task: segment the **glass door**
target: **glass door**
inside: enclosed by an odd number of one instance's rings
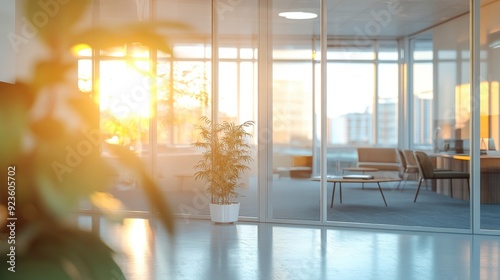
[[[314,65],[317,63],[317,44],[319,33],[319,1],[309,1],[307,7],[295,7],[292,1],[273,1],[272,17],[273,21],[273,52],[272,56],[273,62],[272,75],[273,79],[272,114],[273,139],[272,148],[272,169],[273,175],[270,182],[269,197],[272,206],[270,216],[274,219],[301,220],[309,220],[318,221],[320,216],[320,184],[311,180],[314,173],[313,166],[320,160],[313,155],[314,145],[314,116],[320,117],[314,108],[314,97],[319,98],[319,90],[314,85],[319,76]],[[305,8],[299,16],[311,16],[304,19],[295,19],[297,8]]]
[[[449,175],[441,179],[434,179],[425,172],[420,171],[418,176],[406,181],[404,192],[409,192],[412,196],[412,205],[407,209],[415,213],[410,225],[467,231],[471,229],[470,172],[469,168],[470,158],[470,142],[471,136],[470,123],[469,74],[469,42],[468,38],[469,18],[465,15],[439,25],[410,39],[410,71],[410,86],[407,99],[408,117],[413,128],[410,132],[409,145],[402,148],[413,153],[426,153],[431,168],[461,172],[464,176]],[[468,7],[465,0],[461,5]],[[418,155],[417,162],[423,158]]]

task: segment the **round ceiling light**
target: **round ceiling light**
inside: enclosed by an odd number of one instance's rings
[[[318,16],[317,14],[312,12],[295,11],[291,11],[289,12],[283,12],[279,13],[279,16],[288,19],[312,19],[317,17]]]

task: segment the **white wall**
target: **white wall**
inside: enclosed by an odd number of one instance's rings
[[[15,81],[15,53],[10,43],[9,34],[14,33],[15,29],[15,0],[1,0],[0,9],[0,60],[1,64],[0,71],[0,81],[12,83]]]
[[[15,3],[15,14],[16,18],[15,25],[15,31],[16,39],[13,47],[15,54],[15,74],[16,80],[24,81],[31,80],[35,64],[48,55],[47,50],[39,37],[38,32],[43,26],[38,25],[32,18],[28,18],[24,13],[24,3],[31,0],[17,0]],[[45,11],[40,7],[40,12],[45,13]]]

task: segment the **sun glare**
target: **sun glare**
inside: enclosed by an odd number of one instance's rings
[[[179,141],[189,142],[193,136],[190,124],[195,123],[200,116],[208,113],[210,104],[210,63],[202,61],[157,61],[155,74],[151,74],[152,67],[149,49],[138,43],[100,51],[97,65],[92,60],[92,50],[87,46],[81,45],[73,47],[73,53],[79,57],[78,64],[78,86],[80,91],[91,94],[100,108],[100,127],[105,137],[105,141],[122,145],[129,145],[132,150],[141,150],[141,143],[147,143],[149,135],[149,123],[152,118],[152,112],[157,112],[157,118],[159,130],[164,130],[165,137],[183,139]],[[220,76],[225,78],[225,82],[221,83],[218,101],[221,105],[220,112],[227,118],[235,118],[238,114],[236,109],[244,104],[248,114],[252,114],[251,106],[245,106],[253,103],[252,92],[254,88],[251,84],[238,83],[239,75],[245,75],[254,76],[255,66],[251,63],[243,63],[240,71],[235,61],[221,64],[220,71]],[[237,49],[225,49],[222,57],[233,58],[238,57]],[[154,101],[151,96],[152,86],[157,87]],[[234,93],[241,90],[243,97],[239,98]],[[152,111],[153,106],[157,106],[156,110]],[[99,72],[92,72],[97,68]]]
[[[85,44],[79,44],[74,46],[73,46],[71,50],[73,54],[73,55],[81,57],[90,57],[92,54],[92,50],[90,46]]]
[[[146,132],[151,115],[150,82],[150,62],[148,49],[139,44],[133,44],[122,47],[114,48],[107,51],[101,51],[101,60],[99,64],[99,75],[94,81],[92,73],[95,66],[91,60],[92,50],[89,45],[80,44],[73,47],[71,51],[78,58],[78,87],[81,92],[90,93],[99,98],[94,101],[99,102],[101,119],[101,128],[106,136],[106,141],[127,145],[140,145]]]
[[[132,117],[150,118],[150,88],[148,84],[148,77],[142,74],[130,64],[122,60],[118,61],[108,61],[101,63],[100,95],[101,111],[109,111],[115,117],[122,120]]]
[[[126,219],[123,224],[124,238],[122,241],[122,248],[128,259],[133,260],[128,268],[143,279],[151,279],[151,274],[150,267],[148,262],[151,258],[152,253],[150,243],[151,234],[148,221],[143,219]]]

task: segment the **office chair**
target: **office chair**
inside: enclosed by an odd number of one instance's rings
[[[468,172],[455,171],[451,170],[436,170],[433,165],[428,155],[424,152],[419,151],[415,151],[414,155],[416,159],[419,171],[421,176],[419,182],[415,196],[414,201],[415,203],[418,196],[422,181],[429,179],[435,180],[440,179],[450,179],[450,194],[452,198],[453,196],[452,179],[466,179],[468,187],[469,195],[470,191],[469,178],[470,176]]]
[[[405,186],[410,175],[419,173],[419,171],[415,157],[412,150],[399,150],[401,161],[404,167],[403,177],[402,175],[403,184],[402,191],[404,191],[405,187]],[[399,190],[399,185],[398,188]]]

